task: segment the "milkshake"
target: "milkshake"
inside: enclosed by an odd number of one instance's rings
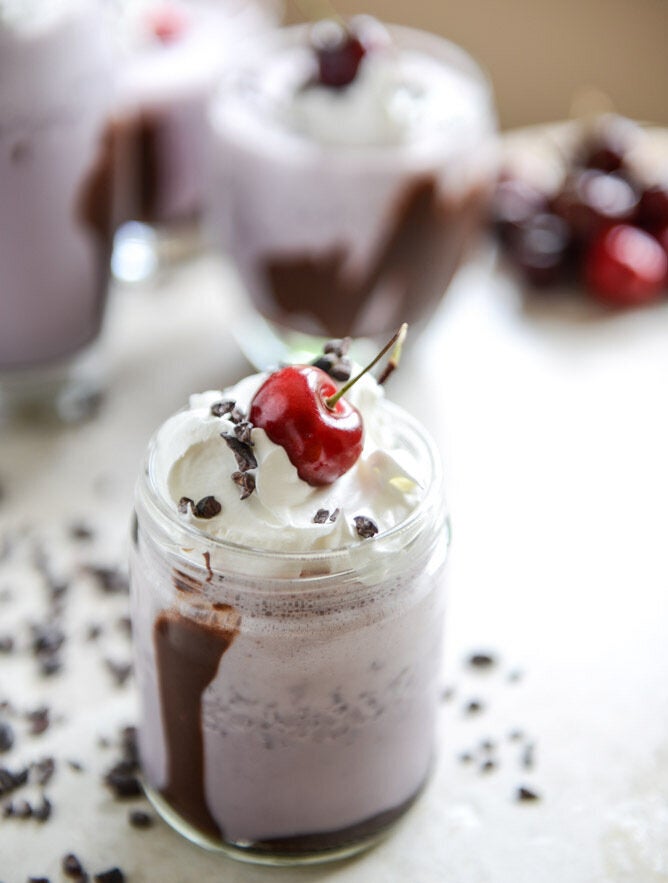
[[[145,231],[144,242],[164,251],[163,257],[179,257],[200,241],[200,220],[207,204],[206,147],[208,136],[207,107],[218,79],[227,65],[232,64],[237,45],[250,35],[266,30],[275,24],[280,8],[278,0],[120,0],[115,4],[116,38],[118,51],[120,112],[131,126],[139,161],[134,187],[134,201],[129,217],[153,228]],[[113,263],[121,279],[131,271],[129,267],[123,270],[122,254]],[[154,234],[162,233],[162,243]]]
[[[383,337],[404,318],[414,326],[427,323],[479,229],[495,172],[495,116],[490,86],[471,58],[453,44],[428,33],[397,27],[386,28],[364,16],[353,20],[337,38],[334,22],[283,29],[248,51],[239,71],[224,80],[213,108],[216,223],[223,246],[231,257],[260,319],[255,324],[255,336],[269,328],[289,347],[306,334],[321,340],[330,336]],[[265,367],[286,355],[281,347],[247,355]],[[239,341],[245,349],[254,333],[245,330]]]
[[[95,341],[100,332],[108,281],[112,195],[110,147],[103,137],[112,101],[112,66],[105,25],[98,3],[81,0],[33,0],[29,2],[10,0],[0,3],[0,255],[0,411],[27,395],[60,396],[72,381],[75,360]]]
[[[284,373],[252,375],[230,389],[192,396],[188,408],[166,421],[153,439],[138,487],[131,573],[136,665],[142,709],[138,740],[148,794],[164,817],[191,840],[245,860],[275,864],[324,861],[355,853],[382,837],[417,798],[428,777],[433,755],[443,609],[443,575],[449,535],[438,456],[421,425],[384,399],[382,388],[365,376],[346,395],[351,412],[331,418],[352,433],[341,449],[332,436],[312,451],[313,434],[288,414],[274,423],[270,417],[288,386],[292,403],[303,393],[321,402],[338,384],[312,366],[293,370],[288,384]],[[355,425],[357,412],[363,416],[363,433]]]

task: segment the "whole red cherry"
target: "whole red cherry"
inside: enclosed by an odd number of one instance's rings
[[[600,301],[615,306],[635,306],[650,302],[658,298],[668,277],[668,256],[657,240],[640,228],[629,225],[617,225],[605,232],[592,243],[586,255],[584,269],[585,280],[592,294]]]
[[[324,371],[314,366],[304,365],[285,367],[270,375],[255,394],[250,406],[249,419],[254,426],[264,429],[271,441],[283,447],[301,479],[313,486],[329,485],[351,468],[360,456],[363,444],[363,422],[359,410],[340,397],[333,406],[327,405],[327,399],[337,393],[337,386]]]

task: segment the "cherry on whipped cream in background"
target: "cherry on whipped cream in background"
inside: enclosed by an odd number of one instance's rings
[[[318,61],[318,84],[333,88],[342,88],[352,83],[357,75],[359,66],[366,52],[365,46],[350,26],[330,19],[314,23],[310,33],[310,42]]]

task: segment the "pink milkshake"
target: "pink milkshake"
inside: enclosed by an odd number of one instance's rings
[[[103,138],[112,103],[112,66],[104,20],[97,3],[74,0],[58,3],[38,0],[0,5],[0,310],[0,411],[24,398],[60,396],[72,380],[73,362],[99,337],[107,290],[112,221],[111,216],[112,189],[110,147]]]
[[[438,456],[419,423],[385,401],[375,381],[365,378],[346,396],[364,419],[363,450],[351,469],[325,485],[305,481],[292,453],[269,438],[270,430],[247,421],[258,418],[257,395],[267,375],[253,375],[229,390],[192,396],[189,407],[168,420],[155,435],[137,491],[137,528],[132,557],[132,599],[137,673],[142,703],[139,743],[148,794],[164,817],[191,840],[247,861],[277,864],[325,861],[356,853],[383,837],[417,798],[429,775],[433,754],[444,596],[443,571],[449,539]]]
[[[129,216],[163,234],[166,257],[171,239],[173,253],[177,256],[184,250],[176,245],[175,239],[195,245],[201,233],[200,222],[208,202],[207,153],[208,132],[207,109],[215,85],[226,66],[232,64],[238,44],[250,35],[263,32],[275,24],[280,8],[279,0],[124,0],[115,5],[116,38],[118,51],[120,112],[130,126],[139,162],[133,182],[134,197]],[[147,229],[145,242],[161,246],[155,236]],[[123,266],[119,265],[118,274],[123,277]]]

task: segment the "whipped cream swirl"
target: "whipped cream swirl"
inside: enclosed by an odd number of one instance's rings
[[[234,435],[234,424],[229,414],[219,418],[210,412],[215,402],[232,400],[246,414],[253,396],[268,374],[250,375],[229,390],[204,392],[191,397],[189,407],[166,421],[157,433],[151,461],[152,477],[158,492],[175,510],[183,496],[196,502],[211,495],[222,505],[220,513],[211,518],[197,518],[190,509],[181,516],[208,536],[257,549],[290,552],[340,549],[365,541],[357,531],[354,518],[361,515],[373,520],[381,533],[404,521],[425,494],[415,475],[420,471],[403,449],[393,448],[393,418],[383,406],[383,389],[366,374],[347,394],[347,399],[362,413],[364,422],[364,447],[360,458],[349,471],[328,487],[313,487],[300,479],[285,450],[271,441],[261,427],[251,429],[251,440],[258,467],[249,471],[255,479],[256,489],[245,499],[240,499],[240,489],[231,477],[238,468],[236,458],[221,435]],[[327,510],[330,516],[322,523],[313,522],[318,510]]]

